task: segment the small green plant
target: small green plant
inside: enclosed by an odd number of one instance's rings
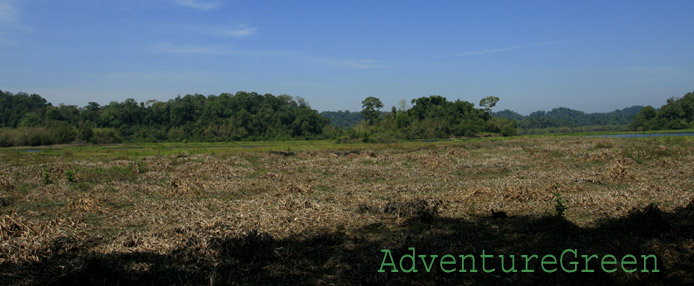
[[[52,182],[50,178],[50,171],[48,169],[44,169],[42,175],[42,180],[45,186],[46,185],[51,184]]]
[[[67,181],[72,183],[76,182],[75,175],[75,173],[74,169],[70,169],[66,171],[65,174]]]
[[[140,158],[136,160],[134,164],[134,171],[139,174],[146,172],[147,163],[146,162],[143,158]]]
[[[562,218],[564,213],[568,208],[566,205],[568,201],[564,200],[561,195],[558,191],[553,193],[554,196],[553,199],[555,202],[554,209],[555,207],[555,215],[558,217]]]

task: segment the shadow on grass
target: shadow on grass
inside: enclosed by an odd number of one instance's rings
[[[694,283],[694,202],[672,212],[663,212],[651,205],[620,218],[607,218],[597,223],[595,227],[583,228],[561,218],[546,216],[541,217],[513,216],[503,219],[486,218],[462,219],[437,217],[423,220],[415,216],[398,225],[373,224],[348,234],[341,232],[319,232],[288,239],[276,239],[265,233],[252,232],[242,237],[191,237],[185,246],[166,253],[142,252],[99,254],[90,253],[85,250],[99,241],[73,241],[65,238],[55,239],[49,254],[34,263],[0,264],[0,284],[97,285],[146,285],[309,284],[480,284],[484,285],[515,284],[654,284],[673,285]],[[640,255],[656,254],[659,273],[642,273],[643,264],[637,264],[639,271],[632,273],[621,271],[605,273],[595,258],[588,264],[595,273],[567,273],[560,270],[553,273],[543,273],[538,259],[530,260],[529,267],[535,273],[521,273],[525,262],[519,256],[552,254],[558,258],[565,249],[576,249],[579,254],[614,255],[618,259],[630,253],[641,261]],[[385,254],[380,249],[391,249],[396,265],[403,254],[412,254],[408,247],[414,247],[418,255],[472,254],[477,256],[477,273],[443,273],[436,263],[428,273],[417,257],[417,273],[378,273]],[[503,273],[498,259],[490,259],[486,269],[497,268],[494,273],[484,273],[479,261],[482,250],[494,255],[515,255],[516,273]],[[583,261],[579,258],[579,270],[584,268]]]

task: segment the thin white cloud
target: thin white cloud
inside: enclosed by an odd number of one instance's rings
[[[456,56],[454,57],[463,56],[467,56],[480,55],[497,53],[510,51],[523,49],[528,48],[546,46],[568,43],[570,41],[552,41],[550,42],[546,42],[534,44],[516,46],[512,47],[495,48],[493,49],[479,50],[471,51],[460,53],[449,55],[446,57]]]
[[[197,9],[204,11],[208,11],[216,9],[221,7],[224,4],[220,1],[216,0],[212,1],[190,0],[176,0],[176,4],[180,6],[192,8]]]
[[[13,6],[8,2],[10,1],[4,1],[0,0],[0,24],[10,24],[15,22],[18,18],[17,13]]]
[[[255,33],[258,30],[255,28],[242,28],[240,29],[235,29],[222,31],[220,34],[225,36],[236,37],[244,37],[249,36]]]
[[[624,67],[620,69],[621,71],[631,73],[671,73],[682,72],[683,70],[675,66],[627,66],[629,67]]]
[[[330,66],[338,68],[351,69],[377,69],[384,68],[384,66],[378,63],[378,61],[374,59],[338,59],[322,58],[308,57],[307,60],[313,62]]]
[[[240,55],[259,57],[272,57],[285,60],[305,62],[311,64],[327,66],[344,69],[377,69],[386,68],[375,59],[346,59],[330,58],[311,56],[293,52],[265,50],[236,50],[229,46],[221,45],[180,45],[169,43],[157,43],[149,46],[147,51],[155,53],[190,55],[200,55],[217,56]]]
[[[213,45],[177,45],[169,43],[158,43],[150,46],[149,49],[152,52],[158,53],[179,54],[211,55],[223,55],[228,54],[235,53],[235,51],[229,47]]]
[[[25,26],[20,23],[20,13],[13,5],[14,0],[0,0],[0,45],[13,45],[17,43],[17,36],[25,35],[32,32],[33,28]]]

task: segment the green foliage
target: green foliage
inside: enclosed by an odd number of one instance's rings
[[[648,130],[681,129],[694,128],[694,92],[690,92],[679,98],[672,98],[668,99],[666,104],[657,110],[650,106],[644,107],[636,116],[630,126],[631,130],[639,131]]]
[[[64,121],[53,121],[48,124],[49,133],[53,139],[53,142],[60,144],[69,143],[73,142],[76,138],[76,133],[74,129],[68,122]]]
[[[378,110],[383,107],[383,103],[379,99],[375,97],[369,96],[362,102],[362,106],[363,110],[360,112],[369,125],[373,125],[379,118],[380,113]]]
[[[116,130],[112,128],[93,128],[93,135],[90,139],[90,142],[98,144],[107,144],[118,143],[122,142],[122,138],[118,135]]]
[[[378,133],[372,134],[368,137],[367,137],[365,141],[371,143],[393,143],[397,142],[396,136],[398,136],[396,134],[392,132],[387,132],[389,133]]]
[[[82,142],[91,142],[91,141],[94,136],[93,127],[91,123],[92,122],[80,122],[77,129],[77,139]]]
[[[69,169],[65,171],[65,176],[68,182],[72,183],[76,182],[75,175],[75,170],[73,169]]]
[[[557,191],[553,193],[553,199],[552,199],[555,203],[554,207],[555,209],[555,216],[559,217],[563,217],[564,213],[568,208],[566,205],[568,203],[565,199],[564,200],[559,192],[560,191]]]
[[[320,116],[327,118],[332,126],[340,127],[345,128],[350,128],[360,123],[364,118],[362,114],[358,112],[351,112],[348,110],[343,111],[325,111],[320,113]]]
[[[694,128],[694,92],[690,92],[679,98],[672,97],[668,99],[666,104],[657,110],[650,106],[645,107],[638,113],[629,127],[629,129],[638,131],[647,130],[680,129]]]
[[[499,97],[494,96],[490,96],[482,99],[479,104],[480,106],[484,107],[486,112],[490,112],[492,107],[493,108],[500,99],[499,98]]]
[[[516,125],[516,121],[510,119],[502,118],[490,118],[488,125],[489,125],[488,130],[491,132],[501,134],[504,136],[514,136],[518,135],[518,133]]]
[[[22,93],[14,94],[0,90],[0,127],[10,127],[14,128],[18,126],[20,122],[24,119],[26,114],[33,113],[40,117],[44,114],[46,110],[50,105],[41,97],[39,95]],[[29,125],[27,126],[34,126],[35,123],[32,118],[27,118],[24,123]]]
[[[91,102],[83,108],[67,105],[51,106],[39,95],[15,94],[0,92],[0,127],[21,128],[16,131],[3,131],[0,135],[0,146],[63,144],[77,141],[97,143],[116,143],[126,141],[156,142],[167,141],[220,141],[243,140],[287,140],[293,138],[308,138],[317,139],[324,138],[323,132],[329,121],[322,117],[302,98],[285,95],[275,96],[268,94],[263,95],[245,92],[205,96],[200,94],[179,96],[166,102],[150,101],[137,103],[134,99],[127,99],[122,102],[112,102],[104,106]]]
[[[144,158],[140,158],[136,160],[133,167],[135,172],[139,174],[141,174],[147,171],[147,164]]]
[[[50,171],[48,169],[44,169],[42,173],[42,181],[44,185],[47,185],[52,183],[50,176]]]
[[[40,125],[40,119],[39,115],[34,112],[30,112],[25,114],[24,115],[17,126],[22,127],[36,127]]]
[[[562,107],[553,109],[549,111],[536,111],[527,116],[524,116],[509,110],[505,110],[491,113],[492,117],[510,119],[516,121],[518,127],[526,133],[533,133],[529,130],[546,129],[544,130],[554,129],[560,132],[563,130],[578,130],[582,127],[612,126],[616,127],[629,125],[641,109],[641,106],[634,106],[606,113],[587,113],[580,111]]]
[[[457,100],[453,102],[448,101],[445,97],[435,95],[411,100],[413,105],[410,109],[399,111],[395,109],[389,113],[384,113],[383,119],[370,121],[368,119],[363,123],[346,132],[346,136],[340,139],[341,142],[349,142],[358,138],[367,142],[389,143],[401,139],[418,139],[439,138],[460,137],[465,136],[470,137],[485,132],[493,132],[489,123],[490,117],[484,110],[475,108],[473,103]],[[500,133],[502,129],[509,134],[514,134],[514,122],[499,122],[497,126]],[[376,103],[381,101],[376,98],[367,98],[364,102]],[[376,118],[369,110],[366,114],[372,114],[372,118]]]

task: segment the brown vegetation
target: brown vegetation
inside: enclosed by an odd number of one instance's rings
[[[205,154],[112,159],[82,158],[78,154],[54,156],[23,154],[22,160],[2,160],[0,172],[0,284],[111,284],[292,284],[491,284],[531,283],[664,284],[694,283],[694,192],[694,147],[689,141],[669,142],[623,139],[577,138],[524,139],[459,143],[433,143],[415,148],[396,145],[355,152],[329,150],[258,153]],[[581,253],[612,254],[657,254],[661,273],[502,273],[376,273],[383,257],[379,249],[388,248],[399,254],[413,246],[427,254],[479,254],[481,250],[498,254],[558,254],[566,248],[577,248]],[[563,218],[554,215],[557,195],[567,202]],[[508,214],[504,219],[493,219],[489,209]],[[75,181],[66,180],[66,171],[74,170]]]

